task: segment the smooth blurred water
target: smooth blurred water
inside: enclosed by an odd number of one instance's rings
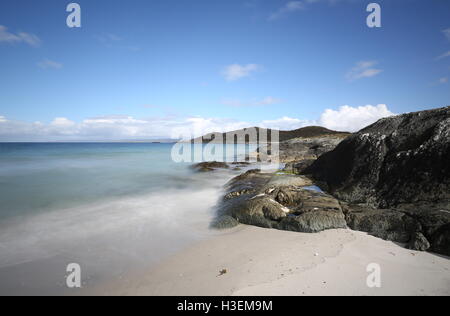
[[[122,275],[127,270],[146,266],[192,242],[210,235],[209,224],[214,214],[214,207],[220,196],[223,184],[239,172],[219,171],[212,175],[194,173],[187,163],[174,163],[171,158],[172,144],[120,143],[70,143],[66,144],[58,143],[2,143],[0,150],[0,294],[66,293],[64,279],[65,265],[72,262],[82,264],[86,286],[93,286],[101,279],[108,279]],[[31,271],[41,271],[38,275]]]
[[[170,144],[118,144],[114,143],[96,144],[53,144],[0,144],[0,199],[3,203],[0,207],[0,218],[70,207],[99,201],[113,197],[136,195],[171,188],[182,188],[189,184],[182,179],[191,175],[185,164],[174,164],[170,158]]]

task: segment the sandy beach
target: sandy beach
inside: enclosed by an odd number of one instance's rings
[[[149,271],[140,271],[114,282],[95,289],[93,294],[104,295],[142,295],[197,296],[260,296],[287,295],[292,296],[327,295],[450,295],[450,260],[446,257],[429,253],[412,251],[394,243],[375,238],[364,233],[347,230],[331,230],[316,234],[307,234],[265,229],[242,225],[233,229],[219,233],[211,238],[200,242],[163,261]],[[367,287],[367,266],[374,263],[381,267],[381,288],[371,288]]]

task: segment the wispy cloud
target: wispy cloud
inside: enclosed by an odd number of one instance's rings
[[[95,37],[98,41],[106,47],[111,48],[115,47],[116,48],[123,49],[135,52],[140,51],[140,47],[139,46],[126,43],[126,40],[122,37],[116,34],[110,33],[102,33],[104,34],[96,35]]]
[[[233,107],[252,107],[265,106],[277,104],[284,102],[280,99],[269,96],[268,97],[258,100],[245,101],[233,99],[227,99],[222,101],[222,104]]]
[[[352,81],[364,78],[368,78],[373,77],[381,73],[383,70],[374,67],[379,63],[375,61],[360,61],[347,73],[346,78],[347,80]]]
[[[439,60],[445,58],[450,57],[450,51],[447,51],[447,52],[437,57],[436,60]]]
[[[276,11],[271,14],[268,18],[269,21],[272,21],[277,20],[291,13],[305,9],[305,3],[302,1],[290,1]]]
[[[443,33],[450,42],[450,28],[448,28],[442,31]]]
[[[63,64],[58,62],[53,61],[48,59],[46,59],[42,61],[37,63],[38,67],[39,67],[43,69],[59,69],[63,68]]]
[[[449,78],[447,77],[443,77],[438,80],[438,84],[445,84],[449,82]]]
[[[41,43],[41,41],[36,35],[29,33],[22,32],[14,33],[8,31],[7,27],[0,25],[0,43],[4,42],[12,44],[19,43],[24,43],[34,47],[38,47]]]
[[[235,81],[241,79],[245,77],[249,77],[252,74],[262,69],[262,66],[255,64],[240,65],[238,64],[233,64],[224,68],[222,72],[222,74],[227,81]]]
[[[97,40],[98,40],[103,43],[108,44],[106,43],[117,42],[124,40],[119,36],[115,34],[109,33],[106,33],[96,36]]]

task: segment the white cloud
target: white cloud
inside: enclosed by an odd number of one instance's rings
[[[28,33],[22,32],[17,33],[15,34],[8,31],[7,27],[0,25],[0,42],[4,42],[13,44],[16,43],[25,43],[31,46],[36,47],[40,45],[41,41],[36,35]]]
[[[292,13],[306,9],[308,5],[319,2],[321,0],[302,0],[300,1],[292,1],[288,2],[283,6],[276,11],[270,14],[268,18],[269,21],[272,21],[280,19]],[[333,0],[329,0],[330,4]]]
[[[347,80],[352,81],[364,78],[368,78],[373,77],[381,73],[383,70],[375,68],[375,66],[379,63],[375,61],[360,61],[347,73],[346,78]]]
[[[282,117],[282,118],[274,120],[265,120],[261,122],[260,127],[265,128],[275,129],[287,131],[288,130],[293,130],[304,127],[314,125],[316,125],[316,122],[314,121],[303,120],[294,118],[286,117]]]
[[[283,102],[281,101],[283,100],[269,96],[261,100],[259,100],[243,101],[235,99],[227,99],[222,101],[222,104],[229,106],[236,107],[251,107],[264,106],[278,104]]]
[[[450,40],[450,28],[446,29],[442,31],[448,40]]]
[[[222,118],[189,117],[185,118],[169,117],[157,118],[137,119],[130,116],[106,116],[86,119],[80,122],[75,122],[67,118],[62,117],[56,118],[49,123],[36,122],[32,123],[8,120],[4,116],[0,116],[0,141],[71,141],[75,140],[82,141],[135,140],[148,140],[156,138],[188,139],[214,132],[225,132],[255,126],[285,130],[291,130],[307,126],[318,125],[336,130],[353,132],[373,123],[381,118],[394,115],[385,105],[372,106],[368,105],[360,107],[343,106],[337,110],[327,109],[321,116],[319,120],[310,120],[298,118],[286,117],[270,120],[265,120],[258,122],[251,122]]]
[[[253,73],[261,70],[262,68],[260,65],[254,64],[241,65],[237,64],[233,64],[228,66],[222,71],[222,75],[224,76],[227,81],[235,81],[240,79],[246,77],[250,76]]]
[[[42,68],[43,69],[61,69],[63,66],[63,64],[47,59],[46,59],[42,61],[38,63],[37,62],[38,67]]]
[[[437,57],[436,60],[439,60],[445,58],[450,57],[450,51],[447,51],[447,52]]]
[[[351,107],[346,105],[341,107],[337,110],[328,109],[322,114],[318,123],[322,126],[332,130],[355,132],[374,123],[380,119],[383,118],[395,115],[395,114],[388,110],[387,105],[381,104],[377,106],[370,105],[357,107]]]
[[[439,83],[442,84],[448,83],[448,79],[449,81],[448,77],[444,77],[439,79]]]
[[[66,118],[55,118],[50,124],[51,126],[62,127],[70,127],[75,125],[75,122],[73,122]]]

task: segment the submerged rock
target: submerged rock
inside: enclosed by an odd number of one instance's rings
[[[219,162],[213,161],[215,162],[204,162],[193,165],[191,168],[199,172],[209,172],[213,171],[217,169],[229,169],[229,165],[227,163],[223,162]]]

